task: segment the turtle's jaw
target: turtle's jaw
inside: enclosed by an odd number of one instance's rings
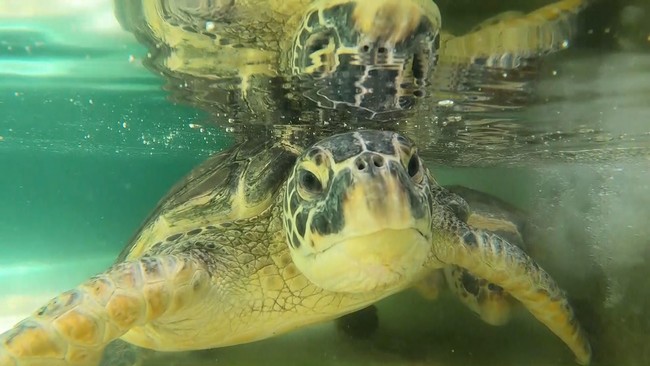
[[[292,73],[300,80],[310,82],[313,90],[305,92],[307,96],[318,102],[321,106],[335,108],[342,106],[356,107],[376,113],[404,109],[412,105],[416,99],[424,95],[424,86],[435,66],[439,44],[440,17],[438,9],[431,0],[321,0],[306,15],[296,35],[292,49]]]
[[[308,265],[300,267],[309,269],[304,274],[317,285],[328,291],[350,293],[370,293],[374,292],[387,293],[400,289],[410,284],[421,272],[431,246],[430,240],[418,230],[414,228],[399,230],[387,229],[360,236],[348,238],[330,245],[327,250],[312,254],[301,259]]]

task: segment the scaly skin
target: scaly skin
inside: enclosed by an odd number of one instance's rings
[[[560,338],[575,354],[577,362],[583,365],[589,364],[591,359],[591,348],[585,333],[579,324],[565,295],[552,278],[519,248],[506,242],[498,236],[482,231],[478,231],[463,225],[451,228],[457,232],[457,236],[442,237],[434,241],[433,260],[457,265],[468,270],[473,274],[498,285],[519,301],[541,322]]]
[[[205,295],[210,286],[210,280],[203,266],[189,257],[179,256],[168,256],[158,258],[152,257],[118,264],[104,273],[92,278],[75,289],[61,294],[10,330],[0,336],[0,366],[78,366],[95,365],[99,362],[104,347],[111,341],[123,335],[135,327],[153,323],[167,312],[173,313],[186,306],[188,301],[193,301]]]

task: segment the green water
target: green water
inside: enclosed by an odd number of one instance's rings
[[[119,28],[106,1],[96,1],[69,13],[31,1],[15,12],[0,0],[0,332],[58,293],[69,288],[109,265],[165,192],[200,161],[230,145],[234,138],[224,127],[210,126],[207,112],[170,101],[164,80],[142,66],[148,50]],[[494,140],[497,123],[467,119],[457,133],[441,122],[440,144],[429,148],[432,171],[441,183],[460,183],[495,195],[529,210],[544,255],[539,260],[568,292],[586,328],[592,334],[596,365],[643,365],[650,361],[646,346],[649,332],[647,262],[650,257],[650,233],[647,222],[650,217],[650,109],[650,59],[638,34],[628,30],[631,40],[626,52],[601,53],[592,49],[559,57],[549,67],[547,76],[540,85],[543,102],[523,112],[523,119],[499,121],[509,133]],[[150,354],[146,365],[240,365],[261,364],[368,365],[573,365],[572,356],[560,341],[522,310],[504,327],[487,326],[447,294],[432,304],[411,291],[380,302],[380,328],[372,340],[351,340],[338,334],[330,322],[259,343],[193,353]],[[52,13],[45,17],[33,16],[33,8],[45,8]],[[521,140],[511,139],[510,128]]]
[[[197,112],[165,102],[163,93],[153,89],[141,92],[44,90],[31,89],[16,97],[6,92],[0,103],[3,107],[3,140],[0,146],[2,208],[0,212],[3,240],[20,244],[9,248],[0,261],[13,261],[43,250],[48,255],[92,247],[101,254],[112,252],[123,243],[172,184],[206,156],[227,146],[228,140],[216,130],[211,135],[190,129],[187,125],[200,117]]]

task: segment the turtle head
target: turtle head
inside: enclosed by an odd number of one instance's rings
[[[431,229],[432,201],[429,184],[434,184],[417,153],[415,146],[406,138],[395,133],[375,131],[356,131],[332,136],[315,144],[298,158],[287,184],[284,206],[284,215],[286,234],[293,261],[298,268],[310,281],[327,290],[339,292],[364,292],[397,288],[413,280],[421,271],[431,246]]]
[[[344,105],[365,109],[377,113],[405,109],[413,105],[416,99],[424,95],[424,86],[436,64],[440,38],[441,17],[436,4],[430,0],[319,0],[304,15],[302,22],[295,35],[291,52],[291,65],[293,74],[312,83],[310,97],[323,106],[334,108]]]

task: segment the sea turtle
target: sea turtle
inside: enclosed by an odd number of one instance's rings
[[[564,294],[549,275],[516,246],[498,236],[469,226],[458,215],[464,205],[461,198],[438,185],[409,139],[394,132],[365,130],[334,135],[322,140],[298,154],[274,142],[240,144],[205,161],[169,192],[110,269],[59,296],[0,336],[0,366],[96,365],[106,344],[117,338],[153,350],[176,351],[212,348],[256,341],[352,312],[411,286],[430,271],[456,265],[501,287],[521,303],[573,351],[579,364],[589,364],[591,356],[589,343]]]
[[[561,0],[527,13],[511,11],[490,18],[457,37],[443,27],[441,14],[435,2],[431,0],[115,0],[116,15],[123,27],[133,33],[150,50],[144,63],[158,74],[164,75],[176,99],[188,101],[216,113],[225,112],[228,119],[237,121],[240,112],[251,112],[254,118],[240,118],[243,123],[274,123],[337,122],[342,119],[322,116],[342,108],[346,112],[335,116],[391,119],[398,115],[405,124],[403,112],[412,109],[417,100],[432,92],[431,88],[452,91],[469,89],[468,80],[463,75],[468,65],[479,65],[503,69],[518,69],[528,59],[568,47],[576,31],[576,15],[593,0]],[[502,90],[503,72],[499,72],[500,81],[469,80],[471,85],[481,85],[482,89]],[[437,64],[462,65],[461,70],[436,72]],[[430,114],[431,103],[422,108]]]

